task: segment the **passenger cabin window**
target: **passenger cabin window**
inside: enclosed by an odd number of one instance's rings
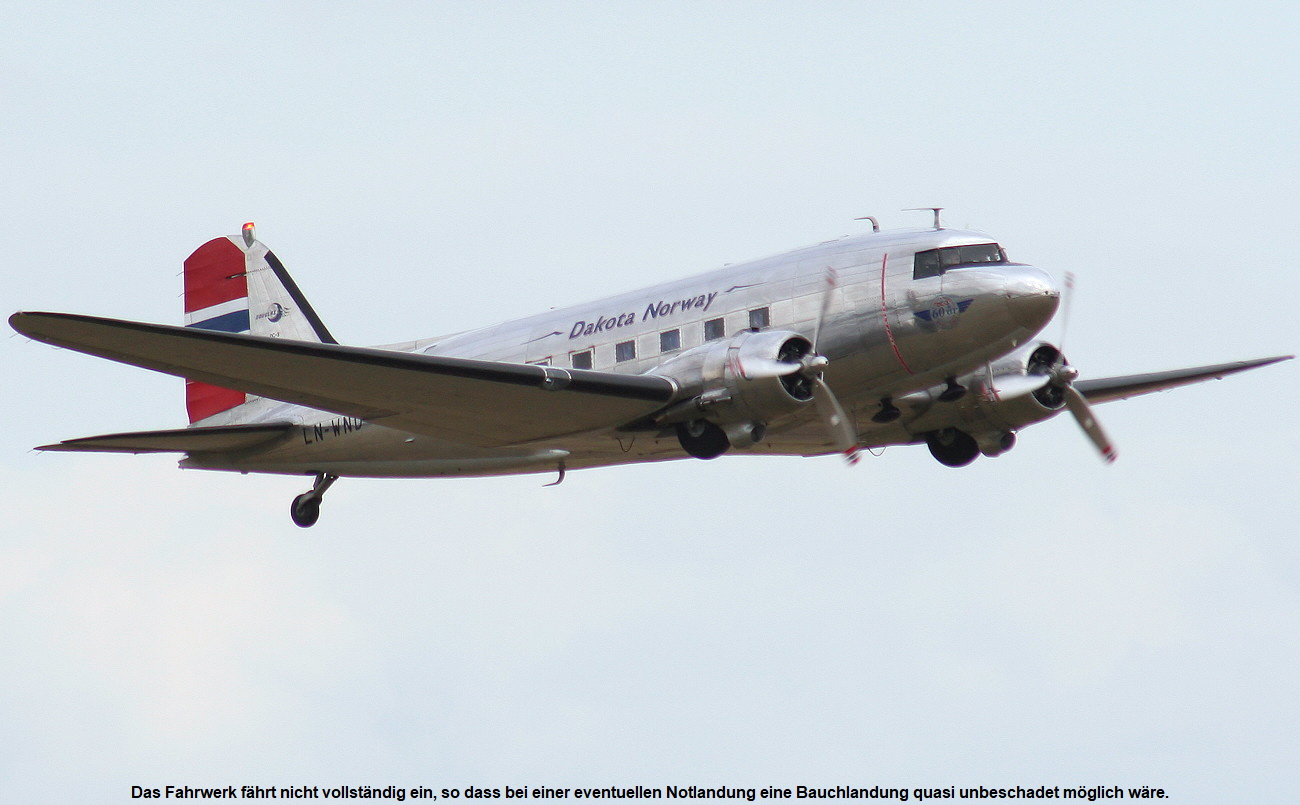
[[[725,324],[723,318],[717,318],[704,321],[704,341],[709,341],[719,339],[725,337]]]
[[[581,352],[573,353],[572,358],[572,367],[576,369],[591,369],[593,365],[592,349]]]
[[[920,279],[939,275],[951,269],[983,264],[996,264],[1008,262],[1005,253],[997,243],[971,245],[948,247],[917,252],[914,261],[914,279]]]
[[[681,344],[680,333],[679,329],[665,331],[660,333],[660,351],[663,353],[674,351],[680,348]]]
[[[770,315],[768,306],[749,311],[749,327],[754,330],[759,330],[770,326]]]
[[[636,343],[632,340],[620,342],[615,345],[615,356],[617,362],[623,362],[635,359],[636,355]]]

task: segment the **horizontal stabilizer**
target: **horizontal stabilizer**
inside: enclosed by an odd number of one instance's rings
[[[212,331],[67,314],[19,312],[9,318],[14,329],[36,340],[97,356],[264,397],[356,417],[406,431],[479,446],[502,446],[623,425],[655,412],[673,399],[678,387],[668,378],[445,357]]]
[[[1290,359],[1295,356],[1276,356],[1266,358],[1162,372],[1076,381],[1073,385],[1090,402],[1096,403],[1117,400],[1168,389],[1212,379],[1220,379],[1228,375]]]
[[[145,431],[110,434],[67,440],[55,444],[40,446],[35,449],[46,451],[141,453],[183,452],[188,453],[217,452],[234,452],[267,444],[281,438],[294,426],[290,423],[281,422],[249,425],[233,425]]]

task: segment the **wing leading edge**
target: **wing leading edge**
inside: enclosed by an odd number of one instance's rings
[[[411,432],[481,446],[503,446],[621,425],[655,412],[673,399],[678,386],[667,378],[421,355],[377,349],[312,343],[60,313],[19,312],[8,319],[14,329],[38,341],[140,367],[367,420]]]

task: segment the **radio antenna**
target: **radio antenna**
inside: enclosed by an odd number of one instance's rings
[[[934,218],[934,229],[938,230],[942,229],[940,221],[940,211],[945,208],[940,207],[923,207],[919,208],[905,208],[904,211],[924,211],[929,210],[933,212]]]

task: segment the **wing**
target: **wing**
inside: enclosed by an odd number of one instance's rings
[[[10,317],[10,326],[33,339],[108,359],[279,400],[352,416],[411,432],[482,446],[502,446],[625,424],[654,412],[673,399],[678,386],[667,378],[420,355],[376,349],[313,343],[68,314],[19,312]]]
[[[1089,402],[1098,403],[1122,399],[1212,379],[1220,379],[1228,375],[1290,359],[1295,356],[1276,356],[1268,358],[1234,362],[1172,371],[1076,381],[1073,385]]]
[[[140,453],[183,452],[191,453],[212,452],[231,452],[261,446],[283,437],[295,425],[287,422],[258,424],[215,426],[109,434],[66,440],[56,444],[40,446],[35,449],[46,451]]]

